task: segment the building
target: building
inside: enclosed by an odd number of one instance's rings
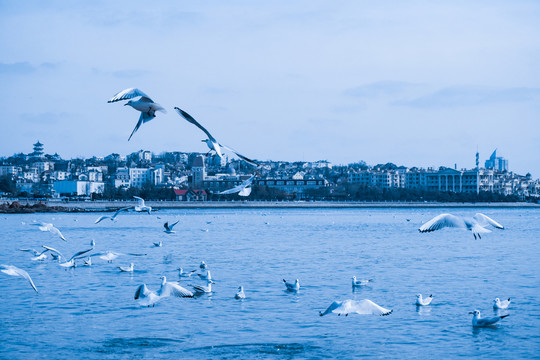
[[[485,168],[488,169],[492,169],[500,171],[508,171],[508,160],[503,158],[504,157],[497,157],[497,149],[495,149],[489,159],[485,161]]]
[[[53,191],[57,194],[61,196],[89,196],[94,193],[101,194],[104,190],[104,183],[102,182],[85,181],[73,180],[66,180],[62,181],[53,181]]]
[[[30,154],[29,155],[33,157],[41,157],[44,155],[43,144],[39,142],[39,140],[38,139],[37,143],[33,144],[33,152]]]
[[[193,186],[198,187],[203,185],[204,180],[206,176],[205,169],[205,165],[204,156],[200,155],[198,155],[194,158],[192,166],[192,182]]]
[[[300,195],[304,193],[308,189],[317,189],[323,187],[328,186],[328,182],[324,179],[311,179],[297,180],[290,178],[285,179],[262,179],[254,181],[258,186],[276,188],[285,192],[289,194],[295,194]]]
[[[207,199],[207,194],[205,190],[197,189],[174,189],[175,194],[176,198],[176,201],[206,201]]]

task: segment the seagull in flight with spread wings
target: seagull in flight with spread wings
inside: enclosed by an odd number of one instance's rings
[[[492,232],[484,227],[490,225],[499,229],[504,229],[504,227],[496,221],[485,215],[477,212],[474,217],[463,217],[445,213],[437,216],[421,226],[418,230],[421,232],[429,232],[441,229],[447,227],[459,228],[472,231],[474,238],[478,238],[481,239],[481,233],[487,233]]]
[[[26,271],[14,266],[10,265],[0,265],[1,270],[0,271],[8,275],[15,276],[19,276],[23,277],[28,280],[33,289],[37,292],[38,292],[37,288],[36,287],[28,273]]]
[[[350,313],[355,313],[363,315],[370,315],[370,314],[383,316],[390,315],[393,310],[387,309],[380,306],[368,299],[365,299],[360,301],[350,300],[339,301],[335,301],[323,312],[319,312],[320,317],[331,313],[337,313],[339,317],[343,313],[346,317]]]
[[[134,198],[138,200],[138,202],[134,209],[138,212],[142,212],[146,211],[149,214],[151,214],[152,207],[148,206],[145,205],[145,202],[143,198],[137,196],[133,196]]]
[[[124,207],[118,210],[111,216],[104,215],[99,217],[95,222],[95,224],[96,224],[107,218],[111,220],[111,221],[115,221],[117,216],[122,212],[125,211],[133,207],[131,206],[127,207]]]
[[[152,291],[147,288],[146,284],[143,284],[138,287],[134,296],[134,299],[139,301],[141,305],[150,307],[151,306],[155,306],[155,302],[156,303],[163,298],[170,296],[181,297],[193,297],[194,295],[192,292],[184,288],[177,283],[167,282],[165,275],[159,278],[162,280],[161,287],[157,292]]]
[[[237,193],[241,196],[249,196],[251,192],[251,185],[256,175],[252,175],[252,176],[240,184],[232,188],[218,193],[220,195],[232,194]]]
[[[177,107],[173,109],[175,109],[179,115],[189,122],[193,124],[203,131],[207,135],[207,139],[201,141],[205,142],[210,150],[207,154],[213,151],[221,158],[223,158],[222,148],[230,151],[237,155],[241,159],[254,166],[259,166],[260,164],[258,162],[238,153],[238,152],[231,148],[218,143],[216,139],[211,135],[209,131],[205,128],[190,115],[188,113]]]
[[[60,237],[62,240],[67,241],[65,237],[63,235],[58,228],[57,228],[51,223],[34,223],[31,225],[35,225],[39,227],[39,230],[44,231],[48,231]]]
[[[166,110],[161,106],[153,101],[150,97],[140,90],[135,88],[128,88],[114,95],[108,102],[109,103],[125,100],[129,100],[124,106],[128,105],[141,112],[141,114],[137,123],[128,140],[129,141],[133,135],[139,128],[142,124],[154,119],[156,111],[160,111],[166,114]]]

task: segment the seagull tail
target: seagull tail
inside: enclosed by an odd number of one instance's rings
[[[500,316],[501,320],[502,319],[509,316],[509,314],[504,315]]]

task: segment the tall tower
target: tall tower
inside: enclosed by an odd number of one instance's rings
[[[205,178],[205,167],[204,156],[201,155],[197,155],[193,161],[192,168],[192,182],[194,187],[197,187],[202,185]]]
[[[35,157],[39,157],[43,156],[44,153],[43,148],[43,144],[40,143],[38,139],[37,143],[33,144],[33,152],[31,155]]]
[[[476,191],[477,195],[479,194],[480,186],[480,182],[479,165],[479,153],[477,148],[476,157]]]
[[[476,169],[479,169],[479,153],[477,148],[476,157]]]

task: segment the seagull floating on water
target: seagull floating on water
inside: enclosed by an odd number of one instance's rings
[[[423,298],[421,294],[417,294],[416,297],[416,305],[419,306],[425,306],[430,305],[433,299],[433,297],[431,294],[429,297],[425,298]]]
[[[134,264],[132,263],[131,262],[129,267],[127,267],[119,266],[118,269],[122,272],[131,272],[131,274],[134,270]]]
[[[286,287],[287,291],[299,291],[300,288],[299,281],[297,278],[294,283],[290,283],[283,279],[283,281]]]
[[[197,270],[193,270],[189,272],[184,272],[183,268],[179,267],[181,268],[178,268],[179,274],[179,278],[187,278],[192,276],[196,271]]]
[[[352,286],[354,287],[358,287],[367,286],[370,282],[374,282],[373,281],[372,279],[365,279],[357,280],[356,276],[353,276],[352,279]]]
[[[148,254],[127,253],[126,254],[112,251],[105,251],[107,252],[103,252],[95,253],[91,254],[90,257],[94,257],[97,256],[101,259],[109,262],[110,263],[119,256],[125,255],[134,256],[144,256]]]
[[[105,219],[110,219],[111,221],[115,221],[117,216],[122,212],[125,211],[133,207],[131,206],[127,207],[125,207],[118,210],[111,216],[105,215],[99,217],[95,222],[96,225],[98,223]]]
[[[393,310],[387,309],[380,306],[368,299],[366,299],[359,301],[348,299],[350,300],[339,301],[335,301],[323,312],[319,312],[320,317],[331,313],[337,313],[339,316],[343,314],[347,317],[349,313],[355,313],[363,315],[378,315],[383,316],[390,315]]]
[[[235,295],[235,299],[245,299],[246,297],[245,295],[243,286],[239,286],[238,291]]]
[[[59,229],[55,227],[52,223],[36,223],[31,225],[37,225],[41,231],[47,231],[52,233],[60,237],[62,240],[67,241],[66,239],[60,231]]]
[[[159,243],[154,243],[156,242],[153,243],[154,247],[162,247],[163,243],[162,245],[162,241],[157,242]]]
[[[463,217],[450,214],[442,214],[437,216],[421,226],[418,230],[421,232],[429,232],[441,229],[445,227],[450,227],[459,228],[472,231],[474,238],[481,238],[481,233],[487,233],[492,232],[484,227],[491,225],[499,229],[505,229],[502,225],[484,214],[478,213],[473,217]]]
[[[156,111],[160,111],[166,114],[166,110],[158,104],[153,101],[148,95],[136,88],[128,88],[114,95],[108,102],[109,103],[125,100],[129,100],[124,106],[128,105],[136,110],[142,112],[137,123],[128,140],[129,141],[133,135],[139,128],[142,124],[154,119]]]
[[[509,315],[505,315],[497,316],[489,318],[481,318],[480,315],[480,311],[478,310],[474,310],[473,312],[469,312],[469,314],[473,314],[472,325],[474,327],[482,327],[491,326]]]
[[[509,306],[511,301],[511,297],[506,300],[501,301],[498,297],[494,301],[493,308],[496,309],[507,309]]]
[[[208,280],[207,278],[207,284],[206,286],[202,285],[192,285],[193,288],[197,294],[211,293],[212,291],[212,284],[215,284],[211,279],[210,277]]]
[[[170,223],[166,222],[164,224],[164,228],[165,228],[164,232],[168,234],[174,234],[175,232],[174,230],[173,232],[173,227],[180,221],[176,221],[176,222],[170,225],[168,224]]]
[[[147,288],[146,284],[143,284],[138,287],[135,293],[134,298],[135,300],[139,300],[141,305],[150,307],[151,305],[155,307],[155,303],[164,298],[169,296],[182,297],[193,297],[194,295],[192,292],[175,283],[171,283],[166,281],[166,277],[164,276],[160,277],[161,281],[162,279],[161,288],[156,292],[152,291]]]
[[[38,291],[35,285],[30,276],[26,271],[14,266],[10,265],[0,265],[1,268],[4,268],[0,271],[8,275],[15,276],[19,276],[23,277],[28,280],[33,289],[37,292],[39,292]]]
[[[226,149],[234,153],[240,158],[250,164],[256,166],[260,165],[257,161],[250,159],[229,147],[219,144],[215,138],[211,135],[209,131],[205,128],[190,115],[188,113],[177,107],[173,108],[175,109],[179,115],[189,122],[193,124],[203,131],[207,135],[207,139],[201,141],[205,142],[210,150],[206,155],[213,151],[221,158],[223,159],[222,148]]]

